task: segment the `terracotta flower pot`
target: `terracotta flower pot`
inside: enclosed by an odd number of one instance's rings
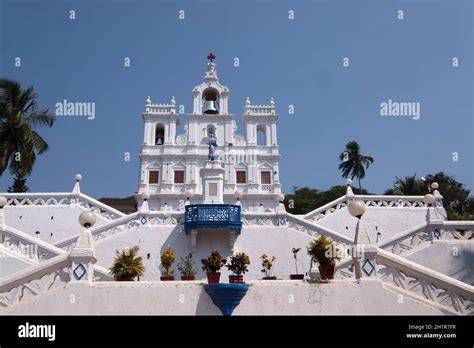
[[[243,275],[229,275],[229,283],[244,283],[243,279]]]
[[[278,278],[275,276],[271,276],[267,277],[263,277],[263,280],[275,280]]]
[[[195,280],[195,276],[188,276],[182,275],[181,278],[182,281],[190,281]]]
[[[215,273],[207,273],[207,277],[209,285],[210,284],[219,283],[220,279],[221,272],[217,272]]]
[[[163,281],[172,281],[174,280],[174,276],[160,276],[160,280]]]
[[[290,280],[303,280],[304,278],[304,274],[291,274],[290,276]]]
[[[321,277],[322,280],[333,279],[334,279],[335,267],[334,263],[333,265],[329,264],[330,265],[319,265],[319,269]]]

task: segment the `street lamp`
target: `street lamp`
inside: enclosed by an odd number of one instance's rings
[[[91,211],[85,211],[79,215],[79,222],[81,226],[85,227],[87,229],[91,227],[95,224],[96,220],[96,218],[95,214]]]
[[[429,193],[430,194],[426,194],[423,199],[424,203],[429,207],[433,204],[435,203],[435,198],[433,194]]]
[[[368,243],[367,238],[363,239],[360,233],[360,221],[362,217],[365,212],[365,205],[363,201],[358,200],[354,200],[349,204],[348,209],[350,214],[358,219],[357,221],[354,241],[355,249],[353,247],[352,253],[352,257],[354,261],[354,266],[356,279],[359,280],[362,276],[360,258],[359,252],[357,249],[358,245],[362,242]]]

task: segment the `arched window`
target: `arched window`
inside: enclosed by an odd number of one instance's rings
[[[216,135],[216,127],[214,125],[210,124],[207,127],[207,136],[210,137],[215,137]]]
[[[162,124],[156,124],[155,129],[155,145],[162,145],[164,142],[164,125]]]
[[[266,142],[266,127],[263,125],[258,125],[257,128],[257,145],[263,145],[261,146],[267,145]]]

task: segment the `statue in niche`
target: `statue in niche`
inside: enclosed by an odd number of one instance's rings
[[[215,161],[217,158],[217,147],[218,147],[214,133],[210,135],[209,146],[209,150],[208,159],[212,161]]]

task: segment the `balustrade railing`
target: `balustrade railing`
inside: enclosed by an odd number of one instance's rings
[[[329,237],[334,240],[338,244],[343,244],[352,243],[353,240],[330,229],[316,224],[311,221],[305,219],[301,217],[287,213],[288,227],[293,229],[299,232],[305,233],[313,237],[318,237],[323,234]]]
[[[81,193],[72,193],[2,193],[2,196],[6,196],[7,202],[6,207],[43,206],[66,206],[77,205],[87,209],[91,210],[96,214],[108,220],[112,220],[125,215],[125,214],[88,196]]]
[[[34,297],[42,294],[50,290],[58,288],[64,288],[70,280],[72,262],[68,254],[62,254],[43,262],[33,267],[28,268],[12,274],[0,280],[0,311],[6,311],[9,307],[17,305]]]
[[[217,227],[235,229],[240,229],[242,225],[241,216],[241,207],[237,205],[223,204],[198,204],[194,205],[189,205],[185,207],[184,222],[184,226],[186,230],[197,228],[210,228]]]
[[[421,298],[432,302],[447,309],[453,313],[457,314],[470,315],[474,314],[474,287],[472,286],[425,267],[389,252],[379,249],[376,256],[377,266],[377,275],[383,281],[395,287],[409,292]]]
[[[423,196],[401,196],[379,195],[355,195],[351,197],[344,195],[335,200],[302,216],[309,220],[318,221],[346,207],[352,199],[362,200],[365,203],[366,207],[375,208],[427,208],[427,205],[423,201]],[[442,200],[437,198],[435,207],[442,208]]]
[[[30,261],[37,262],[49,259],[60,254],[62,250],[48,243],[8,226],[3,226],[3,228],[0,232],[0,242],[7,252],[21,258],[25,258]]]

